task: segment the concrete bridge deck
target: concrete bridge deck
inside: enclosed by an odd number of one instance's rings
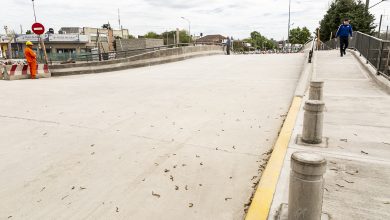
[[[267,155],[273,144],[290,105],[303,62],[303,54],[283,55],[223,56],[203,57],[175,63],[107,73],[21,81],[0,81],[0,184],[0,219],[219,219],[243,219],[244,209],[253,191],[253,184],[258,180],[259,172],[266,162]]]

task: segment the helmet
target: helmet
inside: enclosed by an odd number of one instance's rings
[[[27,41],[26,44],[26,46],[33,46],[33,43],[31,41]]]

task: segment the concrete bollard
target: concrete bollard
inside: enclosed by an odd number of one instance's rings
[[[310,82],[310,87],[309,100],[318,100],[322,101],[323,99],[323,88],[324,82],[322,81],[315,80]]]
[[[321,220],[324,184],[323,174],[326,172],[326,161],[324,157],[317,154],[306,152],[295,152],[291,158],[291,169],[289,191],[288,214],[288,220]]]
[[[323,112],[325,104],[323,101],[313,100],[308,100],[310,101],[306,101],[304,108],[305,112],[304,115],[303,128],[302,137],[302,141],[309,144],[318,144],[322,143],[323,120]]]

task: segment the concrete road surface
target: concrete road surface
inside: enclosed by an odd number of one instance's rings
[[[285,55],[217,56],[199,58],[175,63],[116,72],[35,80],[11,81],[0,81],[0,219],[155,219],[230,219],[243,219],[245,206],[253,191],[253,184],[258,180],[259,172],[277,135],[290,104],[303,62],[303,54]]]

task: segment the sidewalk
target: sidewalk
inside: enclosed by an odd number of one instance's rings
[[[324,155],[328,161],[328,168],[325,177],[325,184],[323,212],[328,213],[332,219],[350,220],[357,219],[390,219],[390,96],[378,87],[356,59],[350,54],[342,58],[338,56],[338,51],[319,51],[316,55],[316,60],[313,77],[325,81],[324,90],[324,100],[326,107],[324,114],[324,130],[323,134],[328,140],[326,147],[310,146],[302,146],[295,144],[297,135],[302,133],[303,113],[302,104],[284,162],[268,219],[272,220],[281,203],[288,203],[288,184],[290,168],[290,158],[292,153],[296,151],[311,151]],[[307,100],[305,96],[303,102]]]

